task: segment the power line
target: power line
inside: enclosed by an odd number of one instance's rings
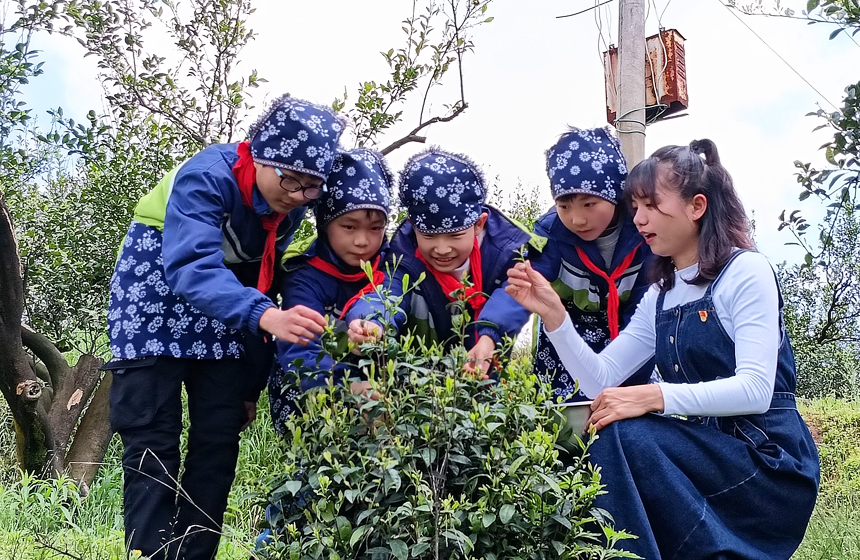
[[[594,9],[594,18],[598,33],[598,54],[602,68],[609,73],[607,86],[611,91],[613,95],[617,96],[616,77],[611,62],[608,63],[604,56],[609,56],[609,47],[612,43],[611,18],[611,13],[607,14],[608,29],[609,37],[609,45],[603,35],[603,20],[600,9]],[[598,4],[598,0],[595,0],[595,4],[594,8],[599,8],[602,4]],[[610,8],[606,7],[608,13]],[[603,46],[601,49],[601,42]]]
[[[662,15],[659,13],[658,8],[656,2],[656,0],[650,0],[652,5],[654,9],[654,13],[658,23],[658,30],[662,31],[663,27],[661,19]],[[647,18],[646,16],[646,20],[647,22]]]
[[[725,8],[742,24],[766,46],[770,50],[815,92],[823,99],[835,109],[838,111],[838,107],[834,104],[825,96],[810,82],[802,75],[784,58],[759,35],[735,13],[733,9],[728,5],[724,4],[722,0],[716,0]]]
[[[571,14],[556,16],[557,19],[572,17],[581,14],[599,7],[605,4],[612,2],[614,0],[606,0],[601,3],[596,5]]]
[[[662,18],[672,1],[673,0],[669,0],[658,18],[658,22]]]

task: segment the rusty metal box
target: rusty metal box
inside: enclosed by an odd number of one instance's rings
[[[676,29],[668,29],[646,39],[646,49],[647,57],[644,63],[646,98],[646,120],[649,124],[688,108],[688,99],[684,44],[685,39]],[[617,95],[619,82],[618,65],[618,48],[611,45],[608,51],[603,53],[604,61],[607,121],[614,126],[617,115]]]

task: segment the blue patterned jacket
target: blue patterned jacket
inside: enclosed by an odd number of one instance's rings
[[[171,171],[137,205],[132,223],[122,245],[110,286],[108,325],[112,355],[117,360],[159,355],[197,359],[239,358],[243,355],[247,335],[257,334],[260,315],[275,302],[255,288],[266,235],[259,217],[272,211],[258,191],[254,189],[254,209],[244,205],[232,169],[238,158],[235,143],[209,146]],[[278,253],[284,252],[307,210],[302,206],[290,213],[278,227]]]
[[[549,239],[543,251],[531,253],[529,257],[533,267],[550,281],[566,307],[576,330],[588,345],[596,352],[600,352],[609,342],[607,307],[609,287],[605,279],[589,270],[577,253],[577,247],[581,249],[592,263],[609,274],[621,265],[625,258],[633,252],[634,258],[616,282],[620,300],[619,315],[619,326],[622,330],[629,322],[640,300],[650,286],[645,268],[653,255],[626,211],[622,215],[619,236],[612,259],[611,265],[607,268],[595,242],[583,240],[567,228],[558,217],[556,209],[552,208],[535,223],[535,233]],[[575,380],[562,365],[540,324],[536,332],[537,342],[535,349],[535,373],[546,381],[552,381],[556,396],[565,397],[573,393]],[[627,384],[647,383],[654,365],[651,360],[629,379]]]
[[[350,355],[346,355],[348,322],[340,319],[345,304],[367,284],[366,280],[352,282],[339,279],[307,263],[314,257],[318,257],[332,264],[345,274],[360,273],[360,269],[345,264],[338,258],[324,238],[318,238],[290,248],[290,252],[303,252],[298,255],[287,255],[283,267],[285,272],[280,287],[283,310],[300,304],[334,320],[337,335],[338,355],[345,355],[343,361],[334,361],[330,355],[323,353],[319,337],[304,346],[283,341],[277,341],[277,361],[269,378],[269,395],[273,418],[280,433],[282,423],[293,410],[295,401],[301,393],[315,387],[325,386],[331,376],[336,384],[341,382],[344,376],[355,373],[351,365]],[[378,254],[384,259],[388,249],[388,244],[385,240]]]

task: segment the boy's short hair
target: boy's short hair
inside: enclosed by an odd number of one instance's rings
[[[383,222],[387,222],[388,218],[388,214],[380,209],[365,208],[365,216],[368,220],[372,220],[377,218],[382,220]]]
[[[369,220],[380,219],[385,222],[389,221],[388,220],[388,214],[382,210],[377,208],[359,208],[354,210],[348,211],[341,214],[338,217],[347,215],[353,212],[358,212],[363,210],[365,218]],[[328,225],[335,220],[331,220],[324,225]]]
[[[564,204],[573,202],[579,197],[593,196],[594,197],[605,199],[604,197],[599,197],[598,195],[578,192],[576,193],[571,193],[562,195],[555,199],[555,203],[562,203]],[[617,207],[621,205],[616,204]]]

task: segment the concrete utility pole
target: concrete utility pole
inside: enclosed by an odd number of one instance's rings
[[[645,74],[646,48],[644,32],[645,18],[645,6],[643,0],[619,0],[619,60],[618,119],[617,125],[623,153],[630,169],[645,157]]]

